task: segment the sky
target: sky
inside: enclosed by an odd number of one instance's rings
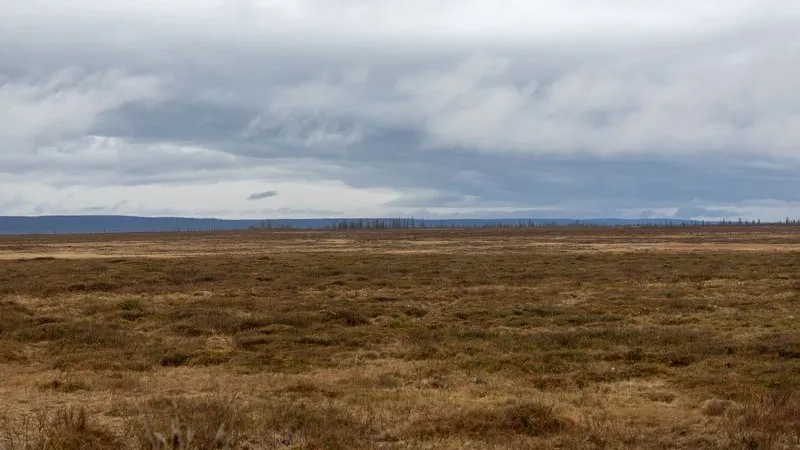
[[[411,216],[420,217],[671,217],[705,219],[732,218],[775,220],[800,217],[800,1],[789,0],[195,0],[0,0],[0,215],[99,214],[249,218]]]

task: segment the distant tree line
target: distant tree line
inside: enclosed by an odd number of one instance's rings
[[[759,219],[752,220],[740,219],[734,220],[724,219],[717,221],[674,220],[676,219],[651,220],[627,223],[604,223],[596,221],[578,220],[565,222],[545,219],[505,220],[448,220],[428,220],[411,218],[374,218],[333,220],[315,228],[333,230],[390,229],[418,229],[422,228],[469,229],[511,229],[534,228],[589,227],[644,228],[685,227],[740,226],[800,226],[800,220],[787,218],[783,221],[763,222]],[[251,226],[250,229],[293,229],[292,225],[284,223],[276,224],[266,219],[258,226]]]
[[[377,219],[366,219],[342,220],[331,224],[326,228],[333,229],[401,229],[424,228],[426,227],[425,221],[412,218],[403,218]]]

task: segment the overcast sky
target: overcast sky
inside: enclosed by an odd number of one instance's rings
[[[800,1],[789,0],[191,0],[0,0],[0,215],[75,214],[175,215],[253,218],[402,215],[426,216],[763,218],[800,217]]]

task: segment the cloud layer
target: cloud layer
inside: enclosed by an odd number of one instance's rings
[[[799,214],[800,119],[800,4],[789,0],[758,0],[642,2],[583,0],[554,1],[352,0],[106,1],[0,0],[0,183],[0,214],[84,213],[169,214],[250,217],[413,214],[534,214],[545,216],[640,216],[650,214],[702,217],[735,216],[773,218]]]

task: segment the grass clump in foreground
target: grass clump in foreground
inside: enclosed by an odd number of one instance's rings
[[[433,436],[440,435],[465,434],[480,438],[492,437],[497,438],[515,434],[524,436],[539,437],[560,433],[571,425],[568,421],[559,416],[553,406],[534,401],[513,402],[495,407],[472,408],[466,411],[454,412],[444,417],[423,421],[420,425],[420,433]]]
[[[41,413],[23,418],[17,423],[12,423],[12,419],[7,417],[3,419],[0,431],[0,450],[106,450],[123,448],[127,445],[121,438],[91,422],[84,408],[65,408],[53,413]]]
[[[239,448],[243,442],[241,433],[245,427],[245,413],[240,406],[235,403],[234,399],[206,398],[193,399],[181,398],[166,399],[159,398],[150,400],[141,415],[142,423],[132,429],[132,434],[137,437],[137,447],[143,449],[161,450],[172,449],[186,450],[195,449],[230,449]]]
[[[113,258],[0,260],[0,410],[8,411],[0,429],[1,449],[119,448],[126,449],[181,448],[436,449],[797,449],[800,359],[799,234],[782,229],[685,229],[661,230],[517,230],[337,232],[265,232],[131,236],[27,237],[7,247],[31,253],[64,245],[72,251],[122,252]],[[127,257],[124,252],[150,255],[146,258]],[[0,237],[0,255],[7,239]]]
[[[765,394],[754,395],[741,405],[731,409],[725,418],[725,424],[727,433],[733,448],[750,449],[793,449],[800,448],[800,396],[796,391],[784,389],[769,392]]]

